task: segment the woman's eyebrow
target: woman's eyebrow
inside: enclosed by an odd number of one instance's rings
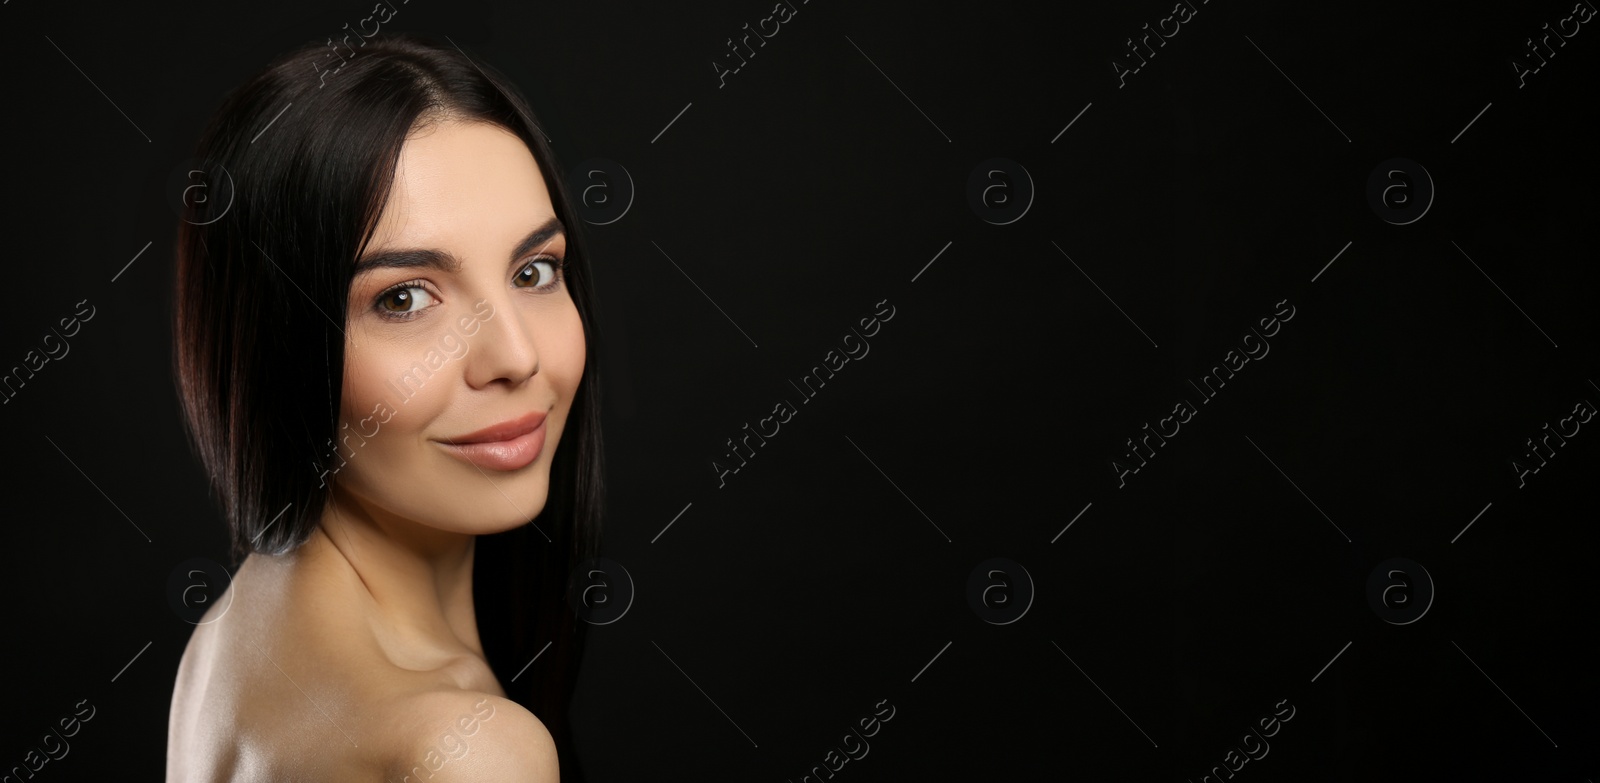
[[[383,251],[365,256],[355,264],[354,275],[359,276],[366,272],[382,268],[429,268],[449,273],[459,272],[462,266],[460,260],[447,251],[432,249],[403,249]]]
[[[565,229],[559,218],[552,216],[549,220],[534,229],[517,244],[510,256],[510,262],[514,263],[533,250],[538,246],[545,244],[557,234],[565,235]]]
[[[458,273],[462,267],[461,261],[448,251],[437,249],[421,249],[410,248],[383,251],[366,255],[355,264],[354,275],[358,276],[365,272],[380,268],[429,268],[449,273]],[[513,263],[539,246],[546,243],[558,234],[565,234],[565,227],[557,217],[552,217],[521,239],[509,255],[509,262]]]

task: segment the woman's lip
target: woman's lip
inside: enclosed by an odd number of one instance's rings
[[[456,444],[467,444],[507,442],[532,432],[542,425],[547,414],[535,411],[514,419],[495,424],[475,432],[447,439],[446,442]]]
[[[507,440],[466,443],[440,442],[450,454],[481,468],[502,471],[518,470],[536,461],[541,454],[545,440],[546,429],[542,420],[532,431]]]

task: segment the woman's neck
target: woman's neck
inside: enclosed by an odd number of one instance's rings
[[[447,654],[468,652],[481,659],[483,652],[475,617],[472,591],[475,536],[425,526],[371,507],[335,488],[319,525],[306,545],[309,561],[356,575],[376,612],[375,625],[389,640],[408,647],[430,648]]]

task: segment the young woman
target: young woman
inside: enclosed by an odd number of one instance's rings
[[[386,32],[337,61],[323,44],[286,54],[227,97],[204,131],[196,152],[209,194],[178,226],[174,368],[189,431],[231,526],[237,570],[228,589],[196,627],[179,668],[169,720],[168,780],[548,781],[577,779],[565,717],[581,646],[581,629],[566,601],[568,575],[597,549],[602,486],[591,285],[575,212],[527,102],[501,74],[449,45]]]

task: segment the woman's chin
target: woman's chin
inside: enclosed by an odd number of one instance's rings
[[[470,532],[477,535],[489,535],[505,532],[527,524],[542,514],[547,502],[547,481],[541,476],[536,485],[519,492],[517,487],[502,483],[498,490],[476,495],[449,517],[451,521],[467,528],[462,532]]]

